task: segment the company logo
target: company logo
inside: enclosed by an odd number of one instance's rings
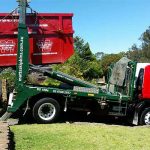
[[[0,22],[4,23],[13,22],[19,22],[19,20],[17,19],[0,19]]]
[[[13,42],[15,41],[9,40],[4,40],[0,41],[0,53],[14,53],[16,43]]]
[[[53,44],[53,42],[49,40],[39,40],[37,43],[38,48],[43,51],[40,52],[50,52],[52,48]]]
[[[19,79],[20,83],[22,80],[22,76],[23,68],[22,69],[23,65],[23,57],[24,43],[24,37],[21,37],[20,40],[20,48],[19,61]]]

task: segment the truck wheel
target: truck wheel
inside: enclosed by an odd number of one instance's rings
[[[146,108],[142,113],[140,119],[140,125],[150,125],[150,107],[148,108]]]
[[[59,115],[60,111],[60,106],[57,101],[51,98],[43,98],[41,99],[35,103],[35,104],[33,108],[33,116],[38,123],[51,123],[56,121]]]

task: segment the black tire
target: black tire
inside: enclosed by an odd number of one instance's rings
[[[142,125],[150,125],[150,107],[149,107],[145,109],[144,110],[141,115],[139,124]]]
[[[55,122],[58,118],[60,113],[60,107],[59,103],[55,100],[51,98],[43,98],[41,99],[35,103],[35,104],[33,108],[33,115],[34,119],[38,122],[36,123],[45,123],[43,124],[51,123]]]

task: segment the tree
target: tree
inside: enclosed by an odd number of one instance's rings
[[[141,60],[143,56],[142,57],[142,52],[140,48],[138,48],[136,44],[133,44],[129,50],[129,51],[126,52],[127,57],[132,60],[134,61],[141,62]]]
[[[109,66],[113,63],[114,63],[118,61],[123,57],[123,53],[118,53],[120,54],[105,54],[101,60],[103,72],[105,76],[107,75],[107,71]]]
[[[150,26],[142,35],[140,39],[142,42],[142,47],[141,45],[142,49],[145,59],[146,57],[149,62],[150,60]]]
[[[16,76],[15,71],[13,68],[9,67],[7,68],[5,68],[5,69],[1,71],[0,76],[0,80],[5,79],[7,80],[7,87],[8,89],[7,88],[8,92],[12,92],[15,86],[15,74]]]
[[[96,60],[90,62],[86,65],[89,66],[87,68],[83,73],[84,78],[88,79],[86,80],[91,80],[100,78],[103,74],[103,72],[101,64]]]
[[[78,68],[79,66],[80,70],[83,74],[83,78],[87,80],[90,80],[98,78],[101,76],[102,76],[103,71],[102,70],[101,63],[99,63],[99,62],[96,58],[96,57],[92,52],[90,48],[89,43],[85,43],[83,39],[77,36],[74,40],[75,50],[77,54],[80,58],[80,62]]]
[[[133,44],[131,48],[130,47],[129,51],[126,52],[127,57],[132,60],[139,62],[150,62],[150,27],[141,35],[140,39],[142,43],[138,48],[136,44]]]
[[[85,43],[83,39],[78,36],[77,35],[74,39],[74,45],[75,51],[80,57],[81,58],[85,60],[90,61],[94,60],[95,58],[93,54],[90,49],[89,43]]]
[[[101,64],[98,60],[97,61],[95,56],[92,52],[88,43],[85,43],[83,39],[77,36],[74,39],[74,45],[75,53],[66,63],[59,65],[56,66],[55,64],[54,68],[55,70],[59,70],[66,73],[79,78],[81,79],[90,80],[100,78],[98,77],[102,76],[103,71],[102,70]]]
[[[101,60],[104,56],[105,55],[104,52],[97,52],[95,55],[95,56],[97,60]]]

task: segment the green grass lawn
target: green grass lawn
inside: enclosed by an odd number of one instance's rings
[[[17,150],[150,150],[150,128],[146,127],[130,127],[116,126],[106,125],[84,124],[54,124],[40,125],[35,124],[31,125],[23,125],[11,126],[11,130],[14,134],[15,148]]]

